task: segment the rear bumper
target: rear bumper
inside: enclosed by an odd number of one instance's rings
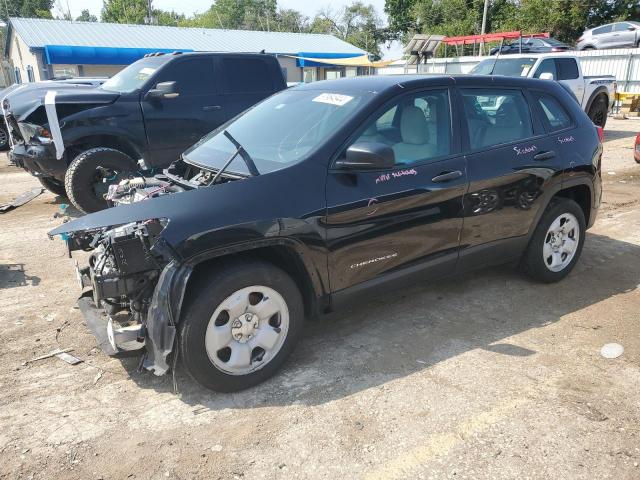
[[[19,144],[13,146],[9,154],[9,159],[11,163],[24,169],[33,175],[39,177],[52,177],[60,181],[64,181],[67,166],[64,159],[57,160],[55,153],[55,147],[52,145],[29,145]]]

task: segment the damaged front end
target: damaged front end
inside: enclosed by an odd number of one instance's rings
[[[167,358],[172,350],[175,337],[175,325],[173,314],[178,315],[174,310],[177,304],[171,304],[172,284],[176,277],[183,275],[185,283],[191,270],[181,269],[175,254],[162,238],[161,234],[166,224],[165,219],[153,219],[125,224],[117,227],[75,232],[65,235],[70,252],[76,250],[91,251],[88,266],[81,268],[76,267],[81,288],[86,289],[79,300],[79,307],[103,351],[111,356],[146,348],[143,366],[159,375],[164,374],[169,368]]]

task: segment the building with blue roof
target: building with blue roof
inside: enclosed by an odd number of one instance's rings
[[[10,18],[5,43],[5,77],[9,77],[9,83],[44,80],[64,76],[89,76],[94,77],[111,76],[127,65],[152,52],[195,51],[239,52],[263,52],[277,56],[288,82],[304,82],[358,75],[362,67],[324,63],[331,60],[366,56],[365,51],[331,35],[320,34],[213,29],[103,23],[29,18]]]

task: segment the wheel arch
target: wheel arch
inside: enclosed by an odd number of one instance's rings
[[[586,226],[590,224],[590,219],[592,211],[593,196],[591,187],[585,183],[578,183],[570,186],[565,186],[555,194],[552,198],[566,198],[575,201],[581,208],[584,214]]]
[[[240,261],[244,259],[261,260],[270,263],[286,272],[296,283],[300,290],[304,304],[305,316],[312,317],[325,310],[327,305],[328,290],[324,284],[321,274],[312,260],[307,248],[296,240],[284,238],[241,244],[205,253],[191,259],[187,262],[192,271],[185,286],[184,302],[188,297],[190,286],[202,275],[206,275],[207,269],[224,262]]]
[[[142,153],[135,143],[126,137],[113,134],[94,134],[80,137],[70,141],[65,149],[67,164],[71,163],[77,155],[89,149],[99,147],[112,148],[120,151],[131,157],[135,162],[142,157]]]

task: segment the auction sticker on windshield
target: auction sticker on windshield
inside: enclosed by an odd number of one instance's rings
[[[312,101],[315,102],[325,103],[338,106],[343,106],[354,98],[351,96],[332,93],[322,93],[313,99]]]

